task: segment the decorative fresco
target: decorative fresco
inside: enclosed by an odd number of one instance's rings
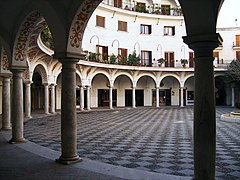
[[[85,1],[84,1],[75,17],[75,19],[72,25],[70,33],[70,39],[69,39],[71,47],[75,48],[79,48],[81,45],[84,32],[85,28],[90,17],[92,13],[96,8],[102,1],[103,0],[87,0]]]
[[[7,53],[3,48],[2,53],[2,60],[1,58],[2,64],[1,62],[2,66],[2,70],[3,70],[7,71],[9,67],[9,63],[7,55]]]
[[[28,16],[22,24],[19,31],[18,36],[16,39],[15,45],[15,49],[13,61],[15,61],[21,62],[26,61],[26,50],[29,42],[30,36],[36,23],[38,22],[41,16],[39,12],[33,12]],[[18,63],[18,65],[22,65],[20,64]],[[13,63],[14,66],[14,62]]]

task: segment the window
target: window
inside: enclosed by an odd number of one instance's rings
[[[175,27],[173,26],[164,26],[164,36],[174,36],[175,34]]]
[[[114,0],[114,7],[121,8],[122,8],[122,0]]]
[[[161,5],[161,14],[164,15],[170,15],[170,5]]]
[[[219,59],[219,52],[213,52],[214,61],[217,61],[217,64],[220,64]]]
[[[108,47],[106,46],[102,46],[98,45],[96,46],[97,50],[98,57],[97,58],[99,62],[102,62],[107,60],[108,62]]]
[[[122,21],[118,21],[118,30],[121,31],[126,31],[127,33],[127,22]]]
[[[239,60],[240,60],[240,51],[236,51],[236,59]]]
[[[122,56],[120,57],[123,58],[127,58],[127,49],[121,48],[119,48],[118,51],[118,55]]]
[[[141,51],[141,64],[144,65],[151,66],[152,64],[152,52],[150,51]]]
[[[189,52],[189,67],[194,67],[194,53],[193,52]]]
[[[240,35],[236,35],[236,46],[239,47],[240,47]]]
[[[143,34],[151,34],[151,25],[147,25],[141,24],[140,27],[140,33]]]
[[[174,67],[174,52],[165,52],[165,67]]]
[[[105,17],[99,16],[97,14],[96,19],[96,26],[103,27],[105,27]]]

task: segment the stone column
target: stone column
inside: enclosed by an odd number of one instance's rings
[[[8,142],[13,144],[18,143],[22,143],[26,142],[23,136],[23,94],[23,74],[24,70],[16,69],[11,69],[11,71],[13,74],[13,79],[12,106],[11,116],[12,120],[12,139]]]
[[[50,113],[55,114],[55,84],[51,84],[50,86],[51,94],[51,99],[50,103],[51,103],[50,109]]]
[[[91,109],[90,106],[91,108],[90,103],[90,86],[85,87],[87,88],[87,110],[91,110]]]
[[[113,90],[111,86],[109,88],[109,108],[112,109],[113,109],[113,101],[112,90]]]
[[[156,106],[158,109],[159,105],[159,87],[156,87]]]
[[[44,84],[44,110],[45,114],[49,114],[49,95],[48,84]]]
[[[135,92],[136,88],[137,87],[132,87],[132,107],[135,108],[136,108],[136,99],[135,95],[136,93],[135,94],[136,90]]]
[[[234,107],[235,107],[235,88],[232,86],[231,90],[232,88],[232,99],[231,106]]]
[[[214,48],[218,47],[219,38],[218,34],[209,34],[205,36],[203,35],[198,37],[194,36],[193,37],[189,36],[184,38],[185,43],[187,43],[190,48],[194,50],[195,58],[194,80],[195,84],[194,98],[194,179],[199,180],[205,180],[215,179],[215,170],[216,148],[216,120],[215,97],[214,68],[213,67],[213,52]]]
[[[80,110],[83,111],[84,109],[84,87],[82,86],[80,86]]]
[[[180,92],[181,102],[180,107],[184,107],[184,96],[183,94],[184,90],[183,92],[184,88],[185,87],[180,87]]]
[[[32,83],[31,81],[27,81],[26,83],[25,81],[25,117],[28,118],[32,118],[31,113],[31,83]]]
[[[76,59],[65,58],[67,59],[61,59],[60,61],[62,64],[62,81],[61,102],[61,154],[60,158],[56,160],[58,162],[64,164],[70,164],[78,162],[81,160],[78,155],[77,152],[77,129],[76,108],[76,63],[79,61]]]
[[[10,97],[10,77],[3,77],[3,81],[2,96],[2,130],[11,130],[11,124],[10,117],[11,119],[10,112],[11,114]]]

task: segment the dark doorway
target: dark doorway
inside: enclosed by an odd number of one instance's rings
[[[42,84],[42,80],[41,76],[38,72],[34,72],[33,75],[33,84],[31,86],[31,102],[32,110],[39,109],[43,109],[44,107],[44,86]]]
[[[84,108],[87,108],[87,90],[85,88],[84,93]]]
[[[80,93],[80,89],[76,89],[76,104],[79,108],[80,104],[80,99],[81,101]]]
[[[132,104],[132,90],[125,90],[125,107],[129,107],[130,106],[131,108]]]
[[[109,89],[98,89],[98,107],[109,107],[110,100],[109,97]],[[114,89],[112,92],[113,104],[113,106],[116,106],[117,102],[117,90]]]
[[[167,89],[165,90],[166,94],[166,106],[171,106],[171,89]]]
[[[144,106],[144,90],[136,90],[136,106]]]
[[[225,106],[226,104],[226,97],[227,95],[225,89],[226,86],[224,77],[223,77],[219,76],[221,77],[216,77],[215,80],[215,88],[216,104],[218,106]]]

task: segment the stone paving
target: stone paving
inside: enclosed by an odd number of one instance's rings
[[[191,107],[179,108],[147,108],[125,109],[119,109],[108,111],[79,112],[77,116],[78,120],[78,152],[80,156],[94,160],[115,165],[142,170],[181,176],[193,176],[193,120],[193,110]],[[216,164],[216,173],[217,179],[240,179],[240,124],[220,121],[220,115],[234,110],[230,108],[217,108],[217,141]],[[24,126],[25,138],[31,141],[54,150],[60,151],[60,115],[46,117],[33,119],[26,122]]]

